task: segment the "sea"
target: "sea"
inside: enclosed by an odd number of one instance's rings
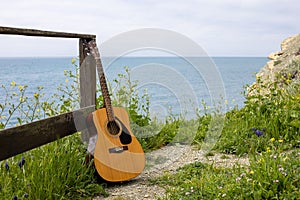
[[[235,107],[243,108],[245,100],[244,94],[245,86],[250,85],[255,81],[255,75],[265,64],[269,59],[265,57],[221,57],[203,58],[159,57],[153,57],[121,57],[116,59],[108,58],[103,58],[102,61],[107,80],[111,83],[113,88],[114,79],[118,79],[118,74],[125,74],[125,66],[129,68],[130,73],[131,83],[124,82],[125,88],[129,84],[134,84],[136,79],[137,83],[136,88],[141,96],[146,91],[150,98],[150,112],[155,113],[162,116],[171,113],[179,114],[184,111],[186,107],[202,108],[204,103],[208,106],[215,105],[221,101],[225,102],[227,111]],[[64,74],[64,70],[70,70],[74,72],[78,63],[78,59],[72,64],[72,57],[12,57],[8,58],[0,58],[0,85],[9,88],[13,81],[18,85],[28,85],[26,92],[26,96],[33,96],[39,86],[43,87],[44,98],[48,98],[57,92],[57,87],[61,84],[66,84],[66,78]],[[5,89],[0,87],[0,104],[3,104],[5,100]]]

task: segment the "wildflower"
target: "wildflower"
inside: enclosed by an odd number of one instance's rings
[[[223,196],[221,197],[226,197],[226,193],[225,193],[221,195]]]
[[[67,79],[64,81],[67,83],[70,81]]]
[[[34,93],[34,97],[37,98],[39,97],[39,94],[38,93]]]
[[[286,172],[282,172],[282,175],[287,176],[287,173]]]
[[[265,128],[261,130],[258,129],[254,127],[250,129],[258,136],[262,136],[265,130]]]
[[[190,195],[190,192],[186,192],[185,194],[186,196]]]
[[[190,186],[191,192],[192,194],[194,191],[193,185],[191,188]]]
[[[241,179],[242,178],[238,177],[236,178],[236,182],[240,181]]]
[[[243,173],[239,176],[241,177],[246,176],[246,175],[247,174]]]
[[[19,85],[18,87],[21,92],[24,88],[23,86]]]
[[[269,147],[267,147],[266,152],[269,153],[271,151]]]
[[[18,164],[21,169],[24,165],[25,163],[25,160],[23,156],[21,160]]]
[[[282,171],[285,169],[282,167],[281,167],[277,170]]]
[[[29,196],[28,192],[27,194],[26,192],[23,196],[24,198],[28,198]]]
[[[14,82],[13,80],[11,83],[11,86],[15,86],[16,84],[15,80]]]
[[[279,139],[278,142],[281,143],[284,141],[281,139]]]
[[[254,171],[252,170],[248,173],[250,174],[254,174]]]
[[[76,61],[76,58],[72,58],[71,63],[74,65]]]
[[[265,160],[260,158],[257,162],[258,163],[263,163],[264,161]]]
[[[18,196],[17,198],[16,194],[13,198],[13,200],[18,200]]]
[[[262,136],[263,134],[263,132],[259,130],[256,130],[255,133],[257,136]]]
[[[5,165],[6,170],[9,171],[10,170],[8,162],[6,162]]]
[[[277,179],[272,181],[275,183],[278,183],[280,181]]]
[[[274,136],[273,138],[270,139],[271,142],[274,142],[275,140]]]

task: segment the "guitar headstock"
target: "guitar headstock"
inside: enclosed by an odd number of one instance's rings
[[[94,59],[100,58],[100,55],[98,50],[97,45],[95,40],[90,40],[92,41],[89,41],[87,45],[89,49],[91,54],[96,58]]]

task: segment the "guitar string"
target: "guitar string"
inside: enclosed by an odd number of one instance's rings
[[[120,132],[120,128],[116,121],[114,114],[113,107],[112,109],[111,101],[108,89],[104,72],[102,64],[100,58],[100,54],[95,40],[91,40],[89,43],[89,46],[92,47],[91,50],[95,60],[100,84],[103,97],[104,105],[104,106],[106,110],[108,121],[107,127],[110,134],[116,135]]]

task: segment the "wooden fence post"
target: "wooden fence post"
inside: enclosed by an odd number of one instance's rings
[[[81,108],[90,106],[96,104],[96,64],[94,59],[92,55],[88,55],[89,51],[87,47],[87,42],[89,42],[85,39],[81,38],[79,40],[79,52],[80,74],[80,106]],[[83,142],[88,142],[89,138],[89,134],[87,130],[81,132],[81,137]]]
[[[79,42],[79,47],[80,51],[79,55],[80,65],[80,107],[87,107],[93,105],[95,105],[96,101],[96,66],[94,58],[90,55],[88,55],[88,50],[86,47],[86,42],[88,42],[84,39],[80,39]]]

